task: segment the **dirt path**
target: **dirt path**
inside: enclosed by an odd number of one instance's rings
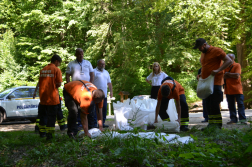
[[[1,124],[0,125],[0,131],[34,131],[35,129],[35,124],[30,122],[31,121],[17,121],[13,122],[4,122]],[[190,113],[189,116],[189,128],[195,127],[200,129],[201,128],[207,126],[207,123],[201,123],[202,119],[203,121],[202,113],[200,112],[196,113]],[[222,111],[223,124],[223,128],[231,129],[235,128],[239,129],[246,128],[252,128],[252,126],[249,122],[247,125],[227,125],[227,123],[230,119],[229,118],[229,112],[227,111]],[[110,126],[109,128],[112,128],[114,123],[115,123],[113,117],[109,116],[107,117],[109,117],[106,122],[106,124]],[[252,119],[252,110],[247,111],[246,109],[247,112],[246,113],[247,117],[251,117]],[[56,130],[59,130],[59,126],[57,124],[56,126]]]

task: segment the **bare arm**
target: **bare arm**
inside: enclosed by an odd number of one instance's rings
[[[231,78],[237,79],[241,76],[240,75],[239,73],[235,73],[225,72],[224,77],[224,79]]]
[[[176,100],[176,108],[178,116],[178,120],[177,120],[179,123],[180,125],[181,115],[181,109],[180,100]]]
[[[154,123],[158,123],[158,118],[157,120],[159,112],[160,111],[161,101],[159,100],[158,99],[155,113],[155,119]]]
[[[33,98],[34,99],[35,99],[37,90],[39,86],[39,82],[38,82],[34,91]]]
[[[151,85],[153,84],[148,80],[146,78],[146,82],[150,84]]]
[[[70,77],[71,75],[66,73],[66,82],[69,83],[70,81]]]
[[[211,74],[212,75],[214,76],[215,75],[219,72],[229,67],[232,63],[232,61],[229,57],[229,56],[226,55],[223,60],[224,62],[221,67],[220,66],[217,70],[213,70]]]
[[[114,97],[113,96],[113,94],[112,83],[108,83],[108,85],[110,92],[110,98]]]
[[[90,82],[93,83],[94,81],[94,72],[90,72]]]
[[[102,108],[99,108],[98,110],[97,104],[96,107],[96,113],[98,121],[99,128],[102,132],[103,130],[103,121]],[[99,110],[99,112],[97,111]]]
[[[81,112],[80,116],[81,120],[81,123],[83,127],[85,135],[91,138],[91,136],[88,130],[88,122],[87,115],[82,112]],[[81,110],[83,111],[82,108]]]

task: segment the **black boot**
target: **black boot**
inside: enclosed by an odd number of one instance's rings
[[[67,128],[67,124],[62,125],[60,126],[60,130],[63,131]]]
[[[181,125],[180,127],[180,131],[189,131],[188,125]]]

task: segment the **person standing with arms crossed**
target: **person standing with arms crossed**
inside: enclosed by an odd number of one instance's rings
[[[168,75],[162,71],[160,66],[158,62],[154,62],[153,65],[153,72],[146,78],[146,82],[150,84],[151,86],[152,84],[151,93],[151,98],[156,99],[157,99],[158,92],[161,84],[161,81],[167,77],[168,77]]]
[[[66,80],[68,84],[72,79],[72,81],[84,80],[93,83],[94,81],[94,72],[93,68],[91,64],[88,60],[84,60],[83,57],[83,51],[81,48],[77,48],[75,53],[76,59],[76,60],[70,62],[67,67],[66,70]],[[95,115],[89,114],[88,115],[88,122],[89,128],[96,128],[95,124],[97,124],[95,119]],[[82,127],[80,118],[80,114],[78,114],[77,122],[79,127]],[[71,80],[70,79],[71,76]]]
[[[235,99],[237,102],[239,119],[241,124],[247,124],[246,122],[245,109],[243,101],[244,99],[243,90],[241,82],[241,76],[240,78],[241,72],[241,68],[240,64],[235,62],[234,59],[235,59],[235,55],[233,54],[228,54],[228,55],[231,59],[233,63],[226,69],[225,68],[224,78],[225,82],[224,87],[224,93],[226,94],[230,116],[231,121],[227,122],[227,124],[235,124],[238,122],[237,119],[237,115],[235,103]]]
[[[202,52],[201,57],[201,61],[202,67],[200,76],[204,79],[211,75],[215,76],[214,79],[214,92],[206,98],[206,105],[208,113],[208,124],[207,128],[211,127],[209,126],[214,126],[221,129],[222,127],[222,118],[220,110],[220,103],[223,99],[223,93],[221,87],[223,84],[223,79],[224,71],[222,71],[232,64],[231,60],[222,49],[208,45],[205,39],[201,38],[199,38],[198,40],[197,38],[195,45],[192,49],[197,49]],[[201,129],[205,131],[206,128]],[[221,62],[224,61],[224,63]]]
[[[102,89],[105,95],[102,112],[103,112],[103,127],[106,128],[110,126],[104,124],[106,119],[107,111],[107,86],[109,87],[110,93],[110,98],[114,97],[113,96],[113,92],[112,85],[111,81],[110,76],[107,70],[105,70],[105,61],[101,59],[97,61],[97,66],[94,70],[94,84],[98,89]]]
[[[51,59],[51,63],[44,67],[40,72],[39,83],[40,108],[41,109],[40,114],[40,121],[39,125],[40,129],[40,137],[45,137],[46,135],[46,140],[51,140],[55,131],[55,127],[56,117],[58,109],[58,104],[60,104],[59,97],[58,87],[60,87],[61,86],[62,78],[61,70],[57,67],[61,64],[62,60],[58,55],[54,55]]]

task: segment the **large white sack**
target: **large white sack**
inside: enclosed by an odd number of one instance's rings
[[[141,100],[137,99],[132,99],[130,100],[128,99],[122,103],[117,101],[117,103],[113,103],[114,108],[115,120],[116,129],[125,130],[129,130],[133,128],[131,127],[140,127],[145,130],[147,130],[147,124],[151,125],[154,123],[155,119],[155,113],[157,102],[157,100],[153,99],[145,99]],[[170,117],[170,120],[174,122],[176,119],[177,121],[177,116],[176,107],[173,99],[169,100],[169,105],[167,111]],[[158,115],[158,121],[160,122],[162,121],[160,117]]]
[[[157,128],[166,130],[170,132],[179,132],[180,130],[180,126],[178,122],[176,121],[174,122],[162,121],[160,122],[152,124]]]
[[[130,130],[133,128],[129,125],[128,121],[130,114],[131,112],[132,114],[132,108],[121,107],[120,109],[116,110],[114,110],[115,123],[116,129],[125,130]]]
[[[172,121],[173,122],[177,120],[178,118],[176,107],[174,99],[170,99],[169,102],[167,112],[169,116],[171,122]]]
[[[211,75],[210,76],[204,79],[203,80],[200,76],[197,87],[197,96],[202,99],[204,99],[208,97],[209,95],[213,94],[214,88],[213,90],[214,86],[214,77],[215,76]]]
[[[175,104],[174,99],[170,99],[169,102],[168,107],[166,112],[168,113],[169,117],[172,122],[175,122],[178,118],[177,112]],[[152,125],[154,123],[155,119],[155,113],[157,102],[157,100],[153,99],[152,99],[147,102],[149,104],[148,108],[152,109],[152,112],[149,113],[148,124]],[[162,121],[162,120],[159,115],[158,118],[158,122]]]
[[[128,122],[128,119],[130,119],[130,117],[132,114],[132,109],[130,105],[130,100],[128,99],[126,100],[122,103],[118,101],[116,102],[118,103],[113,103],[114,111],[115,123],[116,129],[125,130],[131,130],[132,128],[132,126],[131,128]]]

